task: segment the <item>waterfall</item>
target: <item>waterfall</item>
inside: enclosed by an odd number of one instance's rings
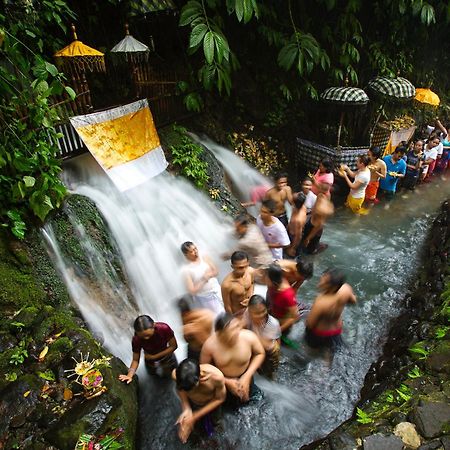
[[[92,331],[103,334],[108,349],[127,363],[131,356],[130,340],[132,333],[132,322],[138,314],[150,314],[155,320],[169,323],[179,336],[180,320],[176,305],[176,299],[186,292],[180,270],[185,260],[179,246],[185,241],[194,241],[202,252],[208,253],[219,266],[225,267],[219,256],[231,247],[231,221],[216,209],[209,198],[182,179],[164,173],[129,191],[120,194],[90,155],[85,155],[69,162],[64,169],[64,181],[70,192],[88,197],[96,204],[107,225],[112,239],[117,246],[132,295],[118,282],[120,278],[108,260],[108,255],[102,254],[72,211],[66,207],[66,212],[73,226],[97,280],[96,286],[88,285],[85,277],[74,269],[73,263],[64,259],[55,236],[51,220],[44,228],[44,235],[52,256],[67,286],[72,299],[77,305]]]

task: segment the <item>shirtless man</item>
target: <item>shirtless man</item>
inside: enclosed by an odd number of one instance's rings
[[[320,244],[320,239],[322,235],[324,226],[326,222],[334,213],[334,208],[333,204],[329,199],[326,194],[328,187],[326,184],[319,184],[320,191],[315,204],[312,210],[311,215],[304,228],[302,246],[304,251],[309,254],[315,254],[326,249],[329,246],[326,244]]]
[[[352,304],[356,304],[356,298],[350,285],[345,282],[345,276],[339,271],[335,269],[325,271],[318,283],[319,294],[316,298],[312,306],[306,321],[305,340],[308,345],[313,348],[327,348],[333,350],[341,343],[341,336],[343,324],[342,317],[343,310],[348,303]]]
[[[381,154],[381,149],[377,146],[373,146],[368,150],[368,154],[370,161],[368,167],[370,171],[370,181],[366,188],[365,197],[366,201],[378,203],[377,196],[379,185],[379,180],[386,178],[386,163],[380,158]]]
[[[249,265],[249,258],[246,252],[236,251],[231,256],[231,262],[232,272],[227,275],[223,281],[221,287],[222,294],[225,310],[226,311],[238,317],[243,315],[247,307],[250,298],[253,294],[254,286],[254,270]]]
[[[254,387],[253,380],[253,376],[257,370],[262,364],[265,358],[265,351],[257,335],[251,331],[242,329],[241,321],[228,313],[223,313],[216,318],[215,328],[215,332],[204,344],[201,352],[200,361],[201,364],[213,364],[225,375],[225,383],[227,390],[237,397],[243,402],[248,402],[251,394],[250,389]]]
[[[287,280],[296,293],[305,280],[310,279],[313,274],[313,263],[303,261],[299,258],[293,260],[282,259],[278,261],[278,265],[282,268],[284,276]]]
[[[185,359],[172,373],[172,377],[176,382],[177,392],[182,404],[182,414],[177,418],[178,431],[178,435],[182,443],[186,443],[194,427],[195,423],[214,411],[225,401],[226,395],[226,389],[223,374],[215,367],[209,364],[204,364],[200,365],[197,361],[190,359]]]
[[[302,238],[303,230],[307,220],[307,210],[304,204],[306,199],[305,193],[301,192],[294,195],[294,206],[290,220],[287,228],[289,236],[291,240],[291,244],[285,251],[286,254],[291,257],[294,257],[298,255],[300,251],[300,243]]]
[[[199,361],[201,348],[208,337],[212,334],[215,316],[213,312],[206,308],[199,308],[197,309],[193,307],[194,302],[191,295],[185,295],[178,300],[178,307],[180,311],[183,325],[183,336],[188,345],[187,357]]]
[[[285,202],[288,201],[292,206],[293,202],[293,197],[292,190],[290,186],[288,186],[287,175],[286,173],[277,173],[274,178],[275,182],[275,186],[266,192],[264,200],[271,200],[275,202],[275,207],[273,215],[279,219],[283,224],[286,228],[288,225],[288,220],[285,208]]]

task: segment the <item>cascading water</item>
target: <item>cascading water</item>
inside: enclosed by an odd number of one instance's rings
[[[70,191],[91,198],[101,212],[107,224],[114,241],[117,245],[132,294],[132,301],[124,287],[117,283],[118,277],[108,260],[108,255],[102,255],[71,211],[67,211],[98,281],[94,294],[91,286],[85,286],[84,277],[76,276],[71,262],[63,259],[50,222],[46,226],[44,232],[52,254],[73,298],[91,328],[103,334],[107,348],[127,363],[131,356],[130,344],[132,320],[139,314],[148,314],[160,321],[168,322],[176,329],[180,330],[180,320],[174,301],[185,292],[180,270],[184,259],[180,251],[180,244],[187,240],[194,241],[201,249],[207,249],[213,256],[222,254],[230,245],[230,224],[201,193],[197,191],[187,182],[164,173],[142,185],[123,194],[118,192],[90,155],[85,155],[67,164],[64,170],[64,180]]]
[[[450,182],[438,177],[432,184],[418,188],[415,192],[397,196],[392,202],[378,205],[366,217],[356,217],[343,208],[339,209],[327,225],[322,239],[329,244],[328,250],[314,258],[316,276],[300,288],[299,297],[307,303],[312,302],[316,293],[315,285],[322,270],[331,266],[345,270],[358,298],[358,305],[346,309],[344,316],[344,339],[347,345],[338,351],[330,369],[322,359],[313,359],[303,351],[302,335],[305,324],[297,323],[289,337],[300,344],[300,351],[284,347],[277,383],[258,378],[256,382],[264,390],[264,399],[225,414],[224,430],[205,442],[192,439],[184,446],[178,441],[174,424],[180,409],[171,382],[141,377],[140,449],[217,448],[297,449],[302,445],[324,436],[351,415],[369,366],[379,355],[390,321],[399,314],[401,300],[418,263],[418,254],[433,216],[441,201],[450,196]],[[46,229],[52,252],[73,297],[92,328],[104,332],[109,349],[128,363],[130,356],[129,338],[131,334],[129,319],[139,312],[147,312],[179,329],[179,318],[172,301],[184,291],[178,272],[182,259],[178,246],[185,240],[193,240],[218,260],[221,253],[230,247],[227,237],[229,226],[202,195],[178,179],[163,175],[124,195],[117,193],[88,156],[84,158],[65,170],[66,183],[72,191],[88,196],[95,202],[105,218],[121,254],[134,300],[130,301],[125,288],[115,285],[113,271],[94,252],[91,260],[101,268],[98,272],[113,274],[109,281],[99,278],[95,294],[101,297],[113,296],[115,300],[104,305],[91,301],[93,286],[83,286],[83,280],[60,255],[49,224]],[[227,173],[236,172],[236,167],[224,167]],[[80,229],[80,239],[89,240]],[[86,242],[85,247],[88,251],[94,247]],[[209,148],[211,142],[202,141]]]

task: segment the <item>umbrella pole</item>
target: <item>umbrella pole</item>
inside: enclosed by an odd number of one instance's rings
[[[340,141],[342,128],[343,126],[344,112],[341,112],[340,121],[338,129],[337,138],[337,150],[340,151]]]
[[[378,123],[381,116],[381,115],[385,102],[383,102],[380,106],[378,112],[379,110],[378,115],[375,121],[370,134],[370,142],[372,146],[372,140],[374,133],[376,127]]]

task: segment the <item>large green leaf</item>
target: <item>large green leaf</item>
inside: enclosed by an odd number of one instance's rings
[[[193,28],[191,31],[190,38],[189,47],[192,48],[196,48],[202,41],[208,29],[207,25],[205,23],[201,23]]]
[[[212,64],[213,60],[214,60],[215,44],[215,37],[214,32],[210,31],[208,31],[205,35],[203,43],[203,48],[205,57],[208,64]]]

